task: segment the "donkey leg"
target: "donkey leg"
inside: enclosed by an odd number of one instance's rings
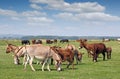
[[[49,67],[49,63],[50,59],[48,59],[47,63],[47,67],[48,71],[51,71]]]
[[[101,53],[103,54],[103,60],[105,60],[105,52]]]
[[[34,67],[32,65],[33,58],[30,58],[29,64],[32,70],[35,71]]]
[[[96,51],[93,55],[93,62],[97,62],[97,56]]]
[[[14,56],[14,64],[18,64],[17,65],[19,64],[19,60],[17,56],[15,54]]]
[[[91,58],[91,51],[88,50],[87,52],[88,54],[88,58]]]
[[[78,64],[78,56],[76,55],[74,55],[75,61],[76,59],[76,64]]]
[[[68,63],[67,68],[69,68],[69,67],[72,63],[69,61],[68,60],[69,65]]]
[[[76,58],[76,64],[78,64],[78,58]]]
[[[53,65],[53,58],[51,58],[51,65]]]
[[[44,67],[48,59],[44,59],[46,60],[43,60],[42,69],[42,71],[44,71]]]
[[[44,67],[46,63],[44,62],[43,61],[42,67],[42,71],[44,71]]]
[[[26,68],[28,61],[24,61],[24,70],[26,70]]]
[[[69,64],[67,66],[68,69],[70,65],[72,65],[72,69],[74,69],[74,63],[73,62],[75,61],[69,61]]]
[[[23,60],[24,70],[26,70],[26,66],[29,60],[29,56],[25,55],[24,56]]]
[[[49,63],[47,63],[47,67],[48,71],[51,71],[49,67]]]
[[[29,57],[26,55],[24,55],[23,60],[23,65],[25,65],[25,63],[28,63]]]
[[[111,59],[111,51],[110,54],[110,58],[108,59]]]

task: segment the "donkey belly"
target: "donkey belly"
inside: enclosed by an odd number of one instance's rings
[[[44,60],[46,58],[42,56],[35,56],[36,59],[40,60]]]

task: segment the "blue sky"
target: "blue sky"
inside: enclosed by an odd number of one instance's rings
[[[116,0],[0,0],[0,34],[12,34],[31,35],[50,35],[69,36],[120,36],[120,8],[119,10],[120,4],[119,6],[120,2],[119,0],[114,1]]]

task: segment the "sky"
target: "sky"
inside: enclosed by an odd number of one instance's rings
[[[33,36],[40,35],[53,35],[62,36],[120,36],[120,0],[0,0],[0,35],[3,34],[11,34],[30,35],[35,35]]]

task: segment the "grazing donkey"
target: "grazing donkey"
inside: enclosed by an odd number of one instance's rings
[[[14,64],[20,64],[19,56],[20,57],[23,57],[24,56],[23,51],[23,46],[17,46],[12,44],[8,44],[6,48],[6,53],[8,53],[13,52],[14,56]],[[19,57],[17,56],[18,53]]]
[[[74,57],[76,60],[76,64],[78,64],[78,60],[80,63],[82,60],[82,56],[84,53],[79,52],[74,45],[70,44],[67,44],[65,47],[65,49],[69,49],[73,51],[74,55]]]
[[[8,44],[6,49],[6,53],[8,53],[12,51],[13,53],[14,51],[14,56],[16,57],[17,61],[21,55],[24,54],[24,69],[26,69],[26,66],[29,61],[29,64],[32,70],[35,71],[35,70],[32,65],[33,59],[35,58],[41,60],[43,62],[42,67],[42,71],[44,71],[44,67],[46,63],[47,64],[47,68],[50,72],[49,63],[50,62],[48,62],[50,58],[53,58],[55,62],[55,65],[58,71],[62,70],[61,69],[61,57],[56,53],[48,46],[44,46],[39,44],[40,45],[29,45],[23,46],[20,50],[19,47],[16,46],[11,44]],[[18,52],[21,51],[23,52]]]

